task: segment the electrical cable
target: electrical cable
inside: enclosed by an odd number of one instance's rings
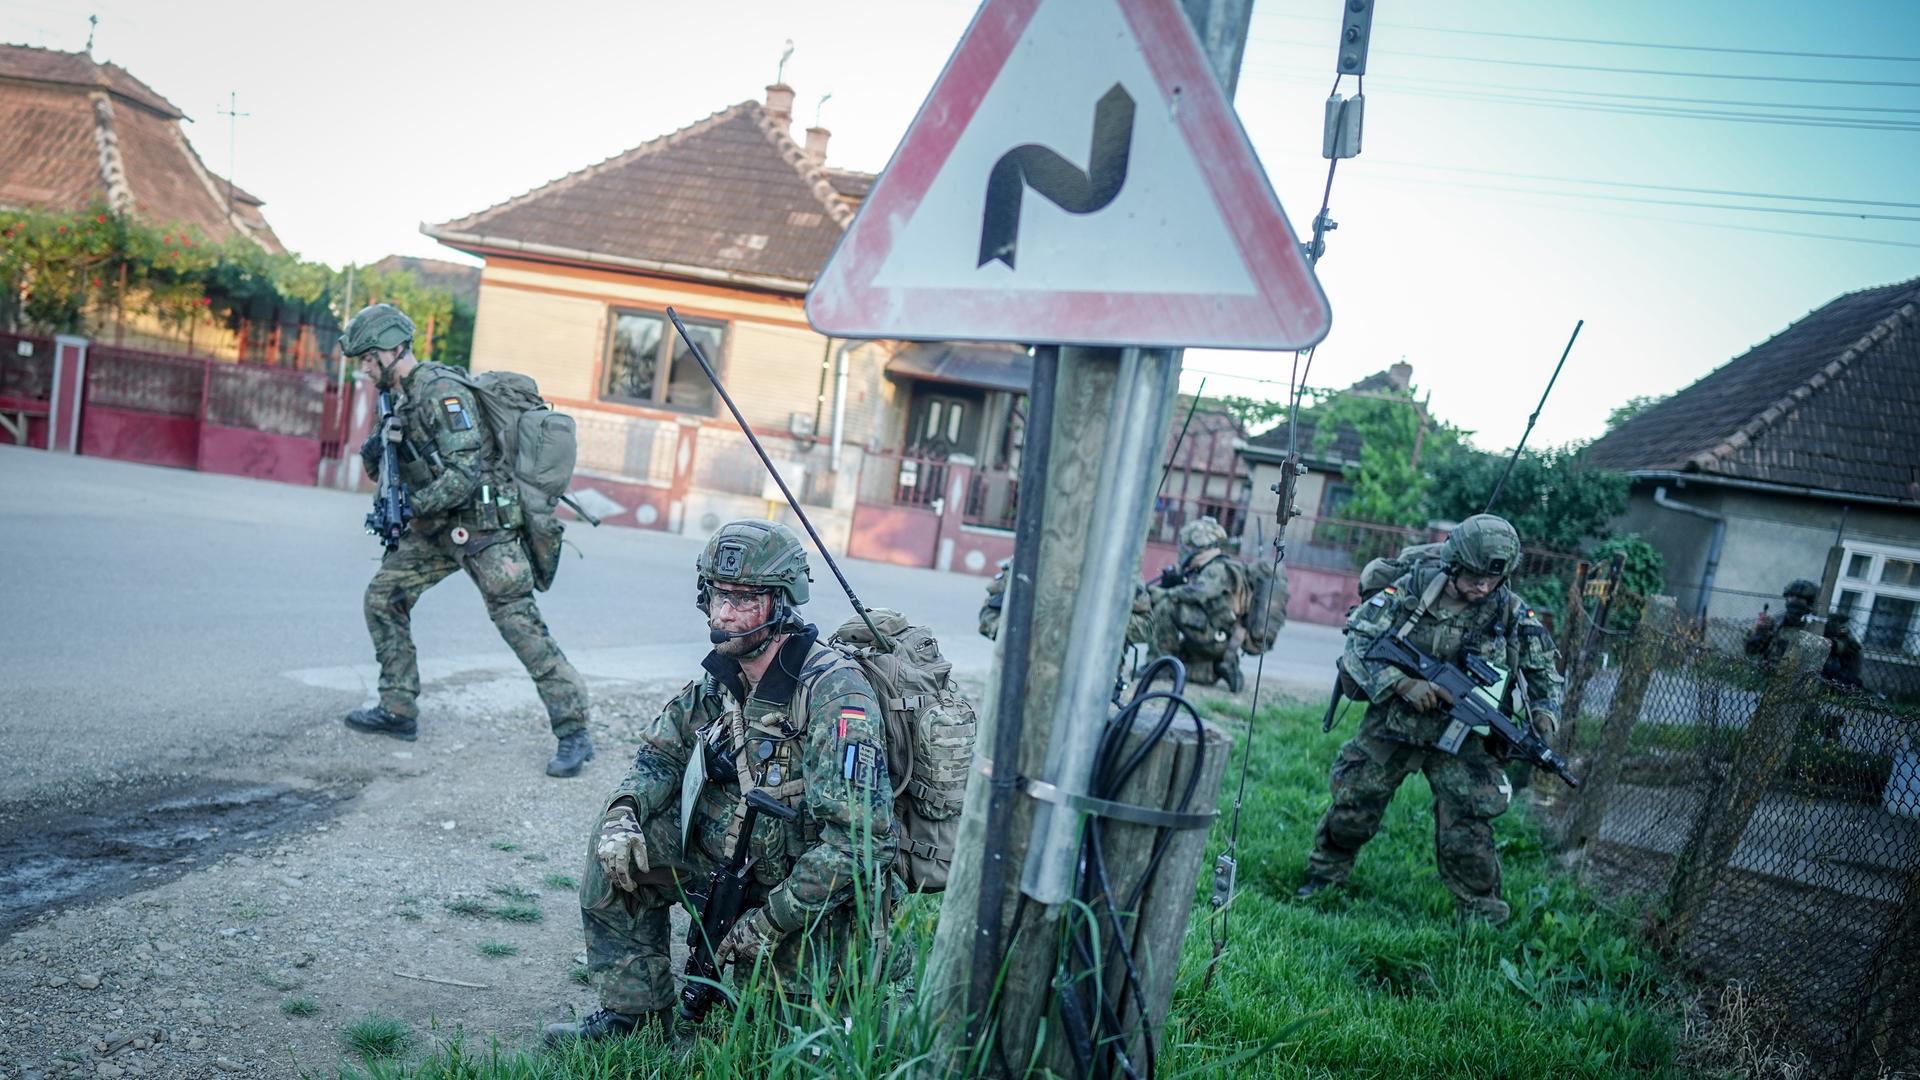
[[[1540,181],[1698,194],[1712,194],[1732,197],[1920,209],[1920,202],[1909,202],[1838,197],[1814,196],[1693,187],[1527,173],[1457,166],[1431,165],[1413,162],[1373,159],[1373,164],[1413,169],[1497,176]]]
[[[1764,49],[1727,46],[1709,46],[1534,34],[1409,24],[1388,24],[1384,28],[1521,40],[1677,51],[1772,56],[1798,58],[1877,62],[1920,62],[1920,56],[1880,55]]]
[[[1069,930],[1058,982],[1062,1017],[1069,1031],[1080,1075],[1101,1080],[1116,1076],[1139,1080],[1156,1075],[1158,1054],[1141,968],[1130,943],[1138,925],[1139,904],[1157,876],[1173,838],[1172,828],[1158,826],[1141,875],[1124,890],[1116,885],[1107,860],[1107,818],[1092,814],[1083,822],[1076,898],[1080,912]],[[1131,781],[1180,718],[1191,718],[1196,736],[1193,762],[1172,812],[1185,814],[1191,808],[1205,764],[1206,734],[1204,722],[1186,695],[1186,667],[1174,657],[1162,656],[1150,662],[1136,680],[1132,697],[1107,723],[1097,748],[1087,793],[1093,798],[1119,802]],[[1145,708],[1164,702],[1158,716],[1136,741],[1132,738]],[[1126,1049],[1136,1033],[1142,1042],[1143,1058],[1137,1062]],[[1100,942],[1099,924],[1106,925],[1105,942]],[[1129,1012],[1137,1014],[1137,1024],[1127,1023]],[[1172,689],[1153,688],[1164,680]]]

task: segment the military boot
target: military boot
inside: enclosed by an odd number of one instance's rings
[[[585,763],[594,757],[594,750],[586,730],[577,730],[559,738],[556,752],[547,764],[546,771],[550,777],[574,777],[580,773]]]
[[[388,735],[406,741],[415,741],[417,737],[417,721],[412,718],[402,718],[376,705],[351,712],[343,719],[348,726],[363,732]]]
[[[1243,690],[1245,681],[1244,676],[1237,662],[1223,660],[1216,663],[1216,673],[1219,681],[1224,682],[1230,692],[1236,694]]]
[[[570,1040],[593,1042],[630,1035],[644,1028],[652,1027],[663,1036],[671,1034],[675,1016],[671,1007],[635,1015],[601,1008],[579,1022],[548,1024],[544,1030],[544,1043],[550,1049],[557,1049]]]
[[[1303,884],[1296,890],[1294,895],[1297,900],[1308,900],[1321,893],[1331,889],[1337,888],[1339,883],[1324,878],[1309,876]]]

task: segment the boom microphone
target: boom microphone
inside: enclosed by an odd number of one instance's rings
[[[776,611],[768,621],[760,625],[741,632],[729,632],[719,629],[710,629],[710,643],[717,645],[730,640],[748,637],[760,632],[776,626],[783,621],[786,615],[785,611]]]

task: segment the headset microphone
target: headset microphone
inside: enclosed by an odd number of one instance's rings
[[[739,632],[729,632],[719,629],[710,629],[710,643],[717,645],[730,640],[748,637],[778,625],[786,619],[786,611],[776,608],[771,618],[761,625]]]

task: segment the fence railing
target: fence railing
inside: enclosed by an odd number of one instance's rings
[[[1920,712],[1870,684],[1864,690],[1825,681],[1820,674],[1829,646],[1818,633],[1787,632],[1749,652],[1749,622],[1695,623],[1678,615],[1673,598],[1649,600],[1631,634],[1604,628],[1568,665],[1567,715],[1556,738],[1586,782],[1573,794],[1550,778],[1536,778],[1536,805],[1598,886],[1638,907],[1655,942],[1706,978],[1740,982],[1817,1073],[1874,1075],[1920,1066],[1920,720]]]

